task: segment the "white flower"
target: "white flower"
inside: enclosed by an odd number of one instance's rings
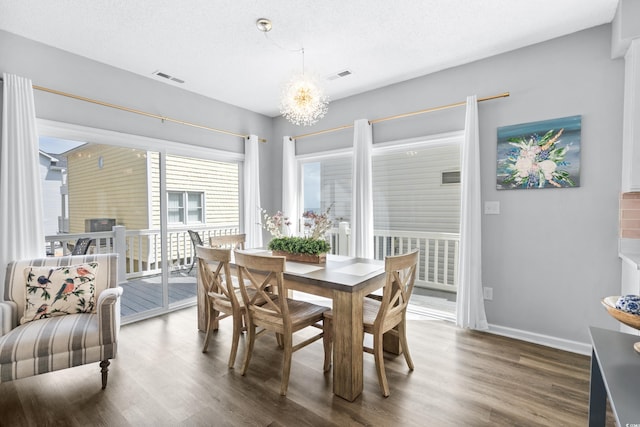
[[[539,168],[543,171],[545,178],[547,181],[551,181],[553,178],[553,174],[556,170],[557,168],[557,164],[551,160],[548,160],[548,159],[543,161],[538,164]]]
[[[523,157],[519,157],[515,164],[515,169],[517,170],[520,177],[524,178],[528,176],[533,167],[533,160],[527,156]]]

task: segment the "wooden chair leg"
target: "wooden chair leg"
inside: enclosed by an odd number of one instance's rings
[[[108,359],[100,362],[101,371],[102,377],[102,387],[103,391],[106,388],[108,376],[108,366],[110,365],[110,361]]]
[[[385,371],[383,353],[383,334],[374,334],[374,343],[373,348],[374,352],[375,362],[378,379],[381,390],[384,397],[388,397],[390,395]]]
[[[205,319],[206,325],[207,325],[205,333],[205,340],[203,346],[202,353],[206,353],[208,349],[208,346],[211,334],[212,324],[211,315],[212,317],[212,309],[210,304],[208,300],[206,306]]]
[[[401,347],[407,364],[410,370],[414,370],[414,365],[410,353],[407,340],[406,333],[406,325],[405,320],[398,325],[398,330]]]
[[[333,330],[332,319],[328,318],[323,318],[323,334],[324,356],[324,372],[328,372],[331,368],[332,356],[332,350]]]
[[[290,375],[292,354],[292,333],[288,333],[281,335],[284,344],[283,361],[283,371],[282,375],[280,395],[285,396],[287,392],[289,379]]]
[[[229,369],[233,369],[234,367],[238,347],[239,339],[243,329],[243,316],[239,315],[237,316],[233,316],[233,328],[232,345],[228,365]]]
[[[212,321],[212,327],[213,331],[217,331],[219,328],[220,316],[220,312],[212,307],[211,311]]]
[[[244,360],[243,365],[241,371],[241,375],[245,375],[249,365],[254,345],[256,333],[256,328],[254,324],[249,320],[247,323],[247,330],[248,342],[246,347]]]

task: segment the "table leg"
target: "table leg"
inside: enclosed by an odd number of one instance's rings
[[[589,401],[588,424],[590,427],[601,426],[605,426],[606,422],[606,401],[607,395],[599,364],[594,350],[592,350],[591,365],[590,388]]]
[[[349,401],[353,401],[363,392],[363,328],[362,324],[363,312],[363,294],[359,292],[350,293],[346,292],[334,291],[333,300],[333,384],[334,394]]]

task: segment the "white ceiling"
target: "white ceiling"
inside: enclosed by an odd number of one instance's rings
[[[319,76],[331,101],[483,58],[609,22],[613,19],[618,0],[236,0],[0,0],[0,29],[194,92],[270,116],[277,116],[280,93],[288,78],[302,70],[302,55],[294,50],[305,48],[305,71]],[[256,29],[257,18],[270,18],[274,27],[267,37]],[[152,75],[158,70],[184,80],[183,85]],[[330,81],[326,77],[348,69],[354,74]]]

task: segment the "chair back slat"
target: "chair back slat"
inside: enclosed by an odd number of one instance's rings
[[[198,271],[200,276],[200,280],[205,289],[205,293],[210,293],[222,295],[234,305],[238,305],[238,301],[234,289],[230,270],[231,250],[227,249],[214,248],[198,245],[196,248],[196,254],[198,261]]]
[[[234,235],[229,235],[211,236],[209,239],[209,243],[211,247],[219,247],[228,248],[232,250],[241,249],[245,249],[246,234],[232,234]]]
[[[283,257],[253,255],[236,251],[234,253],[242,295],[247,309],[252,313],[255,323],[260,326],[264,323],[284,327],[289,314],[287,299],[287,291],[284,284],[283,274],[287,260]],[[274,290],[279,297],[274,300],[273,296]],[[253,290],[256,294],[250,295],[249,289]]]
[[[376,318],[376,324],[391,323],[397,324],[405,312],[414,287],[416,275],[416,269],[419,258],[419,249],[409,253],[396,256],[390,256],[385,258],[385,266],[386,276],[380,308]]]

